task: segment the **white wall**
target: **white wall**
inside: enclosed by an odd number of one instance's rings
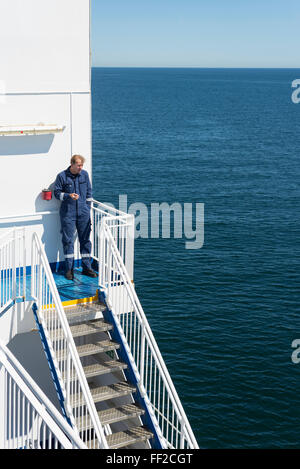
[[[27,219],[13,219],[7,217],[58,210],[60,203],[55,199],[49,202],[41,199],[42,188],[52,187],[57,174],[68,166],[71,155],[77,153],[84,155],[86,159],[85,169],[91,174],[91,106],[90,83],[90,0],[52,0],[48,2],[39,0],[12,0],[0,2],[0,125],[23,125],[43,123],[63,125],[65,129],[62,133],[36,136],[0,136],[0,235],[12,226],[26,226],[29,233],[36,231],[43,238],[50,263],[63,259],[61,247],[59,218],[57,214],[48,215]]]
[[[0,5],[0,57],[1,62],[0,77],[5,83],[7,93],[14,92],[58,92],[75,91],[88,92],[90,80],[90,47],[89,24],[90,19],[89,0],[1,0]]]

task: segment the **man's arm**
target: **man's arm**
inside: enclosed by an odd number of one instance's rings
[[[55,182],[54,189],[54,195],[57,199],[62,201],[67,199],[68,198],[70,194],[63,192],[63,179],[61,175],[59,173],[58,175]]]
[[[87,176],[87,196],[86,201],[89,207],[91,207],[91,203],[93,199],[92,194],[92,189],[88,173]]]

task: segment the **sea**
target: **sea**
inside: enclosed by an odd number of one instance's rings
[[[300,69],[246,69],[92,68],[92,137],[94,198],[119,208],[120,195],[126,196],[128,207],[145,206],[150,227],[152,204],[179,204],[183,211],[186,203],[192,206],[193,227],[196,231],[196,204],[204,208],[203,241],[197,249],[187,248],[187,239],[182,226],[182,237],[176,237],[172,225],[169,238],[162,235],[162,226],[158,237],[140,234],[135,241],[134,279],[136,290],[197,440],[200,448],[300,448],[300,368],[297,339],[300,345],[300,105],[292,101],[292,82],[300,77]]]

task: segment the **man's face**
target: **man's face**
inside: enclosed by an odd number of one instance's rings
[[[75,163],[71,165],[71,172],[74,174],[79,174],[81,171],[83,167],[83,163],[80,159],[76,159]]]

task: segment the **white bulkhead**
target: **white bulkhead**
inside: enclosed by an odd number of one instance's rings
[[[90,0],[54,0],[47,2],[36,0],[12,0],[0,3],[0,201],[0,236],[14,226],[25,226],[29,234],[34,230],[41,236],[50,262],[63,261],[58,210],[61,203],[52,197],[51,201],[43,200],[41,194],[43,189],[52,188],[57,174],[68,166],[71,155],[75,153],[84,155],[86,159],[85,168],[91,174],[91,85],[90,62]],[[11,126],[18,130],[19,135],[8,135],[8,131]],[[37,128],[35,135],[26,135],[26,131]],[[48,133],[42,132],[44,127]]]

